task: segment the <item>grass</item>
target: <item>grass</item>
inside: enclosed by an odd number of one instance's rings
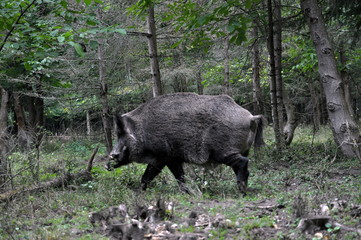
[[[209,239],[255,239],[259,238],[270,239],[312,239],[313,236],[304,235],[296,229],[299,219],[295,215],[296,207],[296,199],[299,195],[304,201],[304,211],[311,215],[317,213],[320,204],[329,203],[337,199],[347,201],[347,207],[331,211],[331,216],[337,221],[345,225],[360,228],[360,217],[353,217],[349,214],[351,205],[361,205],[361,174],[359,160],[342,158],[332,142],[332,135],[326,128],[315,134],[308,127],[301,127],[297,129],[294,141],[291,147],[281,152],[276,151],[273,146],[271,129],[267,129],[266,134],[267,147],[260,152],[256,160],[251,152],[249,192],[244,198],[238,193],[233,171],[225,166],[207,170],[190,166],[186,167],[188,188],[192,189],[193,195],[179,193],[177,184],[169,170],[165,169],[152,183],[145,194],[137,191],[140,185],[140,178],[146,166],[135,164],[127,165],[112,172],[104,171],[103,162],[96,162],[92,172],[95,179],[82,185],[59,189],[52,189],[36,194],[24,194],[10,202],[1,204],[2,210],[0,217],[0,239],[109,239],[100,233],[95,232],[88,219],[89,213],[123,203],[127,205],[131,213],[135,211],[135,206],[154,202],[159,196],[175,203],[174,220],[181,222],[193,211],[206,214],[214,218],[220,214],[229,221],[230,226],[221,226],[209,232]],[[86,162],[97,143],[85,140],[75,140],[66,142],[48,142],[42,145],[38,173],[31,169],[35,154],[30,152],[15,152],[10,156],[12,172],[17,174],[12,183],[14,189],[31,185],[35,180],[44,181],[54,178],[67,171],[75,172],[85,168]],[[354,239],[354,232],[346,233],[332,229],[327,232],[329,239]],[[182,226],[179,231],[184,233],[197,231],[194,226]],[[260,208],[261,204],[275,205],[270,208]],[[98,156],[104,155],[104,146]]]

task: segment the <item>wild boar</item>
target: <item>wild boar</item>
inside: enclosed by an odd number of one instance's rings
[[[178,182],[181,189],[186,191],[183,166],[184,162],[201,165],[210,164],[225,164],[231,167],[235,173],[239,189],[242,193],[246,193],[248,177],[249,176],[247,155],[251,146],[259,147],[264,144],[263,137],[263,117],[259,115],[254,116],[247,110],[237,105],[231,97],[224,95],[217,96],[199,95],[192,93],[175,93],[154,98],[132,111],[115,118],[117,141],[110,155],[110,160],[106,167],[110,170],[133,162],[148,164],[141,181],[141,186],[144,191],[147,186],[161,171],[164,167],[168,167]]]

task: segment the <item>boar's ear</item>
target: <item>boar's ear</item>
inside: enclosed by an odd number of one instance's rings
[[[126,135],[126,130],[124,122],[122,116],[117,114],[116,116],[115,114],[114,122],[115,120],[115,125],[116,133],[118,137],[123,136],[125,133]]]
[[[121,116],[120,115],[116,115],[115,117],[116,131],[118,137],[123,136],[126,134],[130,134],[133,130],[134,126],[134,121],[130,118],[125,115]]]

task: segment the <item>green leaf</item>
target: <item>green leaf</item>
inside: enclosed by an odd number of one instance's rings
[[[212,18],[213,17],[209,14],[202,16],[197,19],[198,24],[201,26],[207,24]]]
[[[27,71],[31,71],[32,69],[32,65],[28,62],[26,62],[24,63],[24,67]]]
[[[99,44],[98,41],[94,40],[91,40],[89,43],[90,47],[94,50],[97,49]]]
[[[84,57],[85,55],[85,54],[81,45],[78,43],[73,42],[69,42],[69,45],[73,46],[76,52],[80,57]]]
[[[229,7],[228,5],[224,5],[220,7],[216,9],[215,10],[214,12],[216,12],[214,13],[220,15],[225,16],[229,15]]]
[[[88,7],[92,2],[92,0],[84,0],[84,2]]]
[[[96,33],[101,32],[97,29],[91,29],[86,32],[89,34],[98,34]]]
[[[232,24],[228,24],[230,25],[227,25],[227,31],[231,33],[232,32],[236,29],[236,26]]]
[[[250,0],[246,0],[245,4],[245,8],[248,9],[250,9],[252,6],[252,2],[254,1]]]
[[[65,37],[63,36],[59,36],[57,39],[59,43],[63,43],[65,41]]]
[[[73,35],[73,31],[71,30],[63,34],[64,37],[69,37]]]
[[[112,31],[119,33],[123,35],[126,35],[127,33],[128,32],[124,29],[115,29]]]
[[[94,20],[89,18],[88,20],[87,18],[86,24],[93,26],[96,26],[98,23]]]
[[[175,42],[175,43],[171,45],[171,48],[175,48],[181,44],[182,42],[183,41],[179,41]]]
[[[19,44],[15,42],[15,43],[12,44],[12,47],[15,49],[19,49]]]
[[[68,7],[68,3],[65,1],[63,0],[59,3],[63,8],[67,9]]]

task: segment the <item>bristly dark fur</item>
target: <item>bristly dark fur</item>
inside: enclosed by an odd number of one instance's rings
[[[245,158],[251,146],[259,147],[264,144],[262,135],[264,119],[261,115],[253,116],[250,112],[236,104],[233,99],[225,95],[218,96],[200,95],[192,93],[175,93],[161,96],[153,99],[130,112],[116,118],[118,143],[113,151],[113,155],[125,155],[121,153],[122,149],[129,149],[129,159],[123,162],[135,162],[149,164],[143,181],[149,181],[155,177],[165,165],[169,167],[178,180],[183,176],[182,163],[206,164],[210,163],[226,164],[232,167],[241,182],[243,176],[248,176],[248,170],[244,169],[240,172],[239,168],[246,168],[248,159]],[[123,160],[119,159],[119,167]],[[228,159],[232,155],[232,162]]]

